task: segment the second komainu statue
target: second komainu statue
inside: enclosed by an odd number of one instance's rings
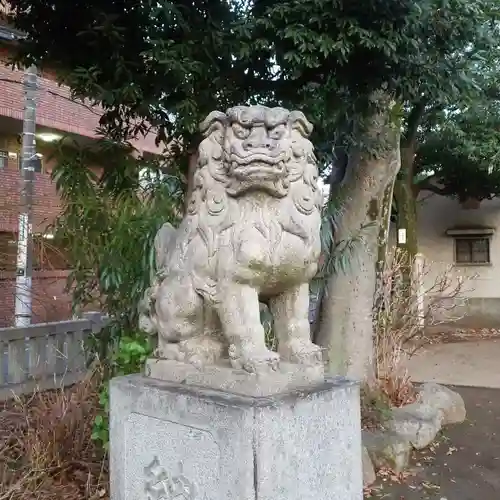
[[[199,158],[194,180],[194,190],[187,213],[178,230],[166,223],[160,230],[155,240],[157,274],[141,305],[141,328],[151,333],[158,333],[158,357],[200,366],[216,364],[226,358],[234,368],[256,373],[276,369],[280,360],[312,366],[321,364],[321,350],[310,340],[309,309],[309,282],[315,274],[320,253],[320,215],[322,196],[317,184],[318,172],[312,143],[308,139],[313,127],[301,112],[258,106],[238,106],[223,112],[212,112],[201,125],[204,138],[199,147]],[[264,330],[260,321],[259,301],[267,302],[273,317],[274,331],[278,341],[278,353],[266,348]]]

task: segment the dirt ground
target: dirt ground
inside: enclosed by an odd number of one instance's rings
[[[368,498],[394,500],[500,500],[500,390],[479,388],[451,387],[463,396],[468,414],[467,420],[463,424],[447,427],[431,450],[415,453],[412,472],[398,484],[396,478],[392,478],[388,475],[380,480]]]
[[[429,382],[433,381],[441,384],[474,387],[487,387],[500,389],[500,371],[499,367],[500,351],[500,339],[496,338],[448,343],[438,343],[424,347],[409,360],[407,366],[411,379],[416,382]]]
[[[425,333],[431,344],[453,343],[462,342],[495,339],[500,339],[500,328],[497,327],[493,328],[461,328],[455,325],[444,325],[442,326],[431,327],[426,329]]]

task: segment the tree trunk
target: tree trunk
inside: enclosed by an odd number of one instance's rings
[[[380,216],[380,224],[377,245],[376,281],[376,288],[374,296],[374,312],[380,311],[382,305],[387,298],[384,295],[386,288],[380,280],[383,279],[388,261],[389,237],[390,239],[391,217],[395,183],[395,179],[393,182],[389,182],[384,192],[381,205]],[[373,317],[373,321],[377,322],[377,317]]]
[[[379,110],[363,120],[363,129],[357,132],[357,146],[350,150],[347,171],[341,187],[343,204],[342,213],[337,222],[337,231],[335,238],[338,243],[361,238],[352,245],[347,269],[329,277],[322,311],[320,327],[316,341],[325,348],[328,365],[332,372],[360,380],[370,380],[373,373],[373,305],[376,283],[376,264],[378,256],[378,238],[381,225],[382,200],[385,190],[394,180],[400,167],[400,124],[390,120],[395,103],[386,95],[378,94]]]
[[[416,205],[416,195],[413,183],[414,147],[410,146],[401,149],[401,170],[395,184],[394,194],[397,206],[397,210],[398,248],[404,251],[405,259],[404,257],[403,278],[410,285],[414,259],[418,252],[417,218]],[[402,229],[404,232],[404,239],[402,242],[398,234]],[[406,289],[410,292],[409,285]]]
[[[310,288],[310,297],[309,320],[311,327],[312,338],[315,340],[318,334],[318,330],[320,326],[320,318],[325,292],[325,282],[321,279],[316,279],[312,281]],[[341,145],[335,145],[333,149],[334,156],[332,170],[329,180],[330,190],[328,201],[327,203],[334,199],[345,175],[348,158],[345,148]],[[321,224],[330,224],[330,220],[323,220]],[[332,234],[334,233],[334,228],[330,227]],[[330,247],[329,251],[333,250]]]
[[[393,182],[389,182],[384,192],[381,205],[380,224],[378,239],[377,273],[382,272],[384,268],[387,258],[387,253],[389,244],[392,208],[395,185],[396,181],[394,180]]]
[[[400,230],[404,230],[404,242],[402,242],[398,236],[398,248],[404,249],[406,256],[406,265],[404,271],[406,281],[410,283],[413,264],[414,259],[418,252],[417,220],[416,201],[417,191],[414,185],[414,161],[417,148],[417,136],[418,128],[425,111],[426,104],[425,99],[421,101],[414,103],[408,116],[407,125],[407,129],[401,145],[401,169],[395,183],[394,193],[397,209],[397,223],[398,235]]]

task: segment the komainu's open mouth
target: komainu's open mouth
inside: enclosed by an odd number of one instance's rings
[[[235,162],[231,163],[231,175],[239,179],[245,180],[246,179],[266,179],[274,179],[284,177],[286,173],[284,161],[282,161],[273,165],[268,163],[258,162],[253,162],[245,165],[241,165]]]
[[[258,154],[249,155],[245,157],[242,157],[232,154],[228,163],[228,168],[230,175],[243,180],[246,179],[261,179],[265,180],[283,178],[286,174],[285,162],[282,155],[277,155],[276,157]]]

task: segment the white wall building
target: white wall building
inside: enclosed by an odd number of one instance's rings
[[[419,251],[429,263],[426,286],[440,273],[451,267],[451,273],[467,278],[463,293],[468,299],[463,312],[467,315],[462,322],[471,327],[500,327],[500,199],[484,200],[478,205],[462,205],[456,200],[424,191],[419,198],[418,207],[418,233]]]

